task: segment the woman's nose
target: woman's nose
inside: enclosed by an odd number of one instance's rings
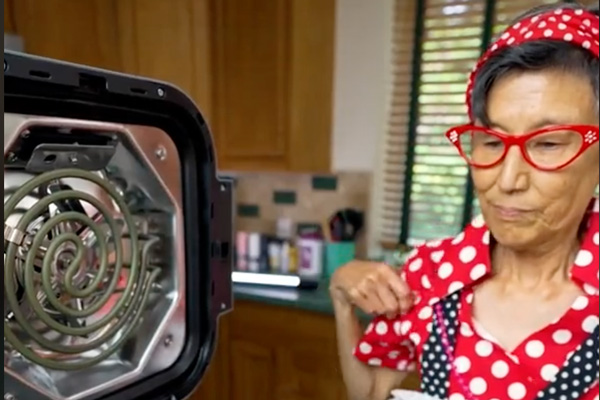
[[[515,146],[509,149],[503,161],[500,166],[501,168],[497,183],[498,187],[504,192],[509,193],[527,190],[529,186],[529,174],[530,166],[524,158],[519,148]]]

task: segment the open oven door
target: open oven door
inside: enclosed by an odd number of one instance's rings
[[[189,98],[178,89],[166,83],[5,51],[4,64],[4,400],[160,400],[185,399],[200,382],[214,350],[218,317],[231,309],[232,182],[217,177],[213,144],[205,120]]]

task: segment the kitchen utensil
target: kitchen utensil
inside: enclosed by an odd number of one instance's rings
[[[329,220],[329,226],[331,234],[331,240],[336,242],[351,241],[355,241],[364,224],[364,215],[362,212],[352,209],[344,209],[336,212]]]
[[[324,256],[323,249],[323,240],[311,237],[302,237],[298,239],[299,266],[298,273],[302,280],[308,280],[317,281],[321,279],[323,271],[323,260]]]

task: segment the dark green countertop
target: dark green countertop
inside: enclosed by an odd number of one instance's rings
[[[234,300],[249,300],[274,305],[302,310],[329,314],[333,315],[333,309],[328,289],[328,285],[325,281],[316,289],[298,289],[270,287],[254,285],[234,284]]]
[[[294,309],[325,314],[333,316],[334,312],[333,307],[329,293],[329,283],[325,281],[320,283],[317,289],[302,289],[280,288],[255,285],[238,284],[234,284],[233,288],[234,294],[234,300],[244,300],[253,301],[276,306],[287,307]],[[365,314],[359,311],[358,315],[361,321],[366,322],[370,321],[373,317]]]

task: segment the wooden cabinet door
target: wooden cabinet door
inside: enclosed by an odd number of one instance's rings
[[[120,71],[122,67],[119,51],[117,26],[115,25],[117,0],[16,0],[9,3],[13,9],[13,30],[23,37],[26,52],[38,55],[86,65]],[[7,4],[5,0],[5,12]]]
[[[234,340],[231,344],[231,383],[232,399],[237,400],[256,400],[279,399],[275,394],[275,375],[274,352],[272,348],[254,342],[238,340]]]
[[[330,171],[333,121],[333,82],[334,68],[336,0],[290,0],[291,32],[290,76],[291,83],[289,109],[290,110],[289,143],[290,152],[288,158],[289,169],[294,171],[309,172],[326,172]]]
[[[231,169],[244,169],[249,165],[266,169],[286,169],[288,121],[288,71],[289,31],[288,22],[289,0],[211,0],[211,6],[214,19],[213,36],[214,117],[213,130],[217,139],[217,153],[223,168]]]
[[[287,346],[281,346],[276,349],[277,399],[286,400],[345,400],[345,390],[339,369],[339,365],[336,351],[335,342],[325,342],[307,337],[294,342],[290,342]]]
[[[229,338],[230,333],[229,322],[231,318],[231,313],[220,318],[218,329],[218,337],[215,350],[210,363],[198,387],[188,400],[231,400],[230,362],[231,346]]]
[[[13,9],[13,5],[12,7],[13,0],[4,0],[4,32],[7,33],[15,33],[14,20]]]
[[[120,50],[125,70],[129,73],[141,75],[175,84],[195,100],[206,119],[210,120],[210,52],[208,0],[118,0],[118,23],[121,43]]]

